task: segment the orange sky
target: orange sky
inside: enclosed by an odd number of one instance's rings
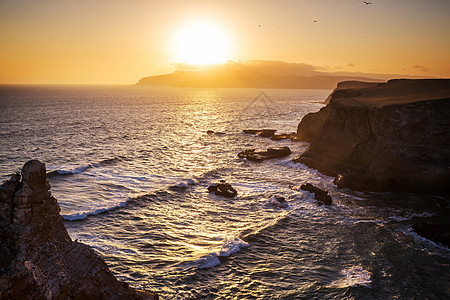
[[[221,28],[227,34],[231,48],[228,59],[237,60],[273,60],[312,65],[321,71],[335,72],[339,71],[445,77],[450,77],[450,0],[369,0],[373,4],[367,5],[360,1],[347,0],[233,1],[159,1],[137,0],[130,1],[108,0],[91,1],[49,0],[22,0],[0,1],[0,83],[47,83],[128,84],[137,82],[141,77],[172,72],[176,67],[174,54],[171,50],[176,32],[192,21],[203,20]]]

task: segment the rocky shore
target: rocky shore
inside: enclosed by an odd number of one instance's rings
[[[298,138],[310,142],[309,149],[294,160],[316,169],[327,175],[336,176],[335,182],[339,188],[349,187],[356,190],[375,191],[404,191],[446,195],[450,194],[450,108],[450,79],[436,79],[416,80],[399,79],[377,84],[366,84],[360,83],[342,84],[332,94],[327,105],[318,112],[306,115],[299,124],[297,132]]]
[[[135,290],[131,288],[125,283],[119,282],[109,270],[105,262],[87,245],[71,240],[60,215],[60,208],[55,198],[51,195],[49,183],[46,179],[46,169],[44,164],[36,160],[32,160],[25,164],[20,174],[14,175],[0,187],[0,299],[158,299],[158,295],[152,292]]]

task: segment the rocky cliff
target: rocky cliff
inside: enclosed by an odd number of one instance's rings
[[[0,299],[157,299],[157,295],[151,292],[133,290],[125,283],[119,282],[112,274],[103,260],[88,246],[78,242],[72,241],[67,232],[60,214],[60,209],[56,199],[50,194],[50,186],[46,178],[45,164],[33,159],[25,164],[20,174],[13,175],[10,180],[5,182],[0,188]]]
[[[328,105],[318,112],[306,115],[299,124],[297,133],[300,138],[311,143],[307,151],[294,160],[316,169],[327,175],[337,176],[335,182],[339,188],[348,187],[358,190],[383,191],[406,191],[439,194],[450,194],[450,79],[409,80],[400,79],[378,84],[352,88],[335,90]]]

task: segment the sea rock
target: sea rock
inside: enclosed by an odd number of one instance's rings
[[[256,149],[248,149],[243,151],[238,154],[238,157],[253,161],[262,161],[268,159],[278,158],[287,156],[291,154],[291,151],[289,147],[279,147],[277,148],[268,148],[268,149],[264,151],[264,150],[257,151]]]
[[[339,188],[348,187],[356,190],[421,192],[435,194],[450,194],[450,122],[450,79],[428,79],[412,80],[402,79],[400,80],[391,80],[386,83],[371,84],[367,87],[336,90],[331,97],[329,104],[316,113],[306,115],[299,124],[297,133],[298,137],[311,143],[307,151],[294,160],[316,169],[327,175],[335,176],[339,175],[335,182]]]
[[[21,174],[14,175],[0,187],[0,299],[159,299],[155,293],[131,289],[126,283],[119,282],[109,270],[105,262],[88,246],[81,243],[72,241],[69,236],[59,213],[60,209],[56,199],[50,194],[50,186],[46,178],[46,170],[44,164],[35,159],[26,163],[23,168]]]
[[[289,206],[284,197],[278,195],[274,195],[269,198],[268,203],[271,206],[278,208],[286,208]]]
[[[425,222],[419,222],[412,225],[412,229],[418,234],[422,236],[435,242],[441,243],[450,248],[450,224],[436,224]]]
[[[292,132],[294,133],[288,133],[290,134],[285,133],[281,134],[274,134],[271,138],[271,140],[275,140],[276,141],[280,140],[291,139],[293,141],[298,141],[296,132]]]
[[[315,194],[315,199],[319,201],[320,204],[331,205],[332,203],[332,199],[330,195],[328,195],[328,191],[323,190],[309,183],[305,183],[307,184],[302,184],[300,188],[303,190],[310,192]]]
[[[216,135],[224,135],[227,133],[223,132],[215,132],[211,130],[208,130],[206,133],[209,135],[215,134]]]
[[[227,184],[225,180],[221,180],[219,183],[215,183],[211,184],[208,188],[209,193],[215,193],[215,195],[223,196],[225,197],[232,198],[236,196],[237,196],[237,192],[228,182]]]
[[[259,130],[251,129],[246,129],[248,130],[243,130],[243,133],[246,134],[254,134],[258,135],[262,137],[267,137],[269,138],[273,136],[277,130],[269,129],[257,129]]]

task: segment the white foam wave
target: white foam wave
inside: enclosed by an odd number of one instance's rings
[[[269,197],[271,198],[265,199],[261,199],[261,200],[266,207],[284,208],[288,208],[289,206],[290,205],[286,202],[282,202],[274,196]]]
[[[57,169],[50,172],[50,174],[56,174],[54,173],[61,175],[70,175],[82,173],[84,171],[92,167],[93,165],[91,164],[86,165],[81,166],[71,169]]]
[[[220,261],[217,254],[215,253],[211,253],[201,258],[194,262],[198,265],[199,270],[200,269],[211,268],[220,264]]]
[[[170,186],[170,188],[179,189],[184,189],[188,188],[189,185],[195,185],[196,183],[196,181],[192,179],[187,179],[175,184]]]
[[[89,216],[97,215],[108,211],[112,211],[118,208],[123,207],[127,205],[128,200],[115,205],[110,207],[104,207],[96,209],[91,211],[87,211],[70,214],[62,214],[62,219],[70,221],[81,220],[85,219]]]
[[[349,268],[341,271],[341,275],[344,277],[332,282],[328,287],[337,288],[342,288],[360,286],[371,287],[371,273],[365,270],[360,266],[353,266]]]
[[[227,257],[234,253],[238,252],[244,248],[249,247],[248,243],[242,240],[237,237],[233,239],[228,239],[226,238],[219,251],[213,252],[206,255],[195,261],[195,263],[199,269],[210,268],[220,264],[219,257]]]
[[[237,237],[231,240],[226,239],[222,246],[220,250],[217,254],[220,256],[225,257],[229,256],[234,253],[238,252],[243,248],[249,247],[249,245],[247,242],[243,241]]]

